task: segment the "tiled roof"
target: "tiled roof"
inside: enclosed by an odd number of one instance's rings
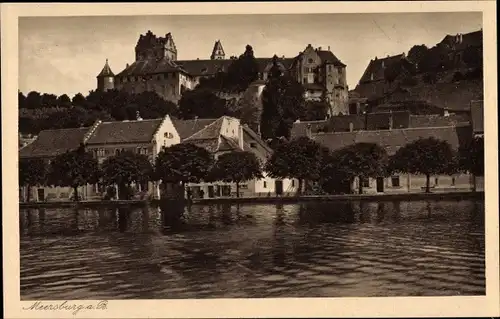
[[[181,71],[182,69],[180,66],[166,58],[164,58],[158,61],[151,59],[142,60],[136,61],[127,67],[117,75],[117,77],[134,76],[148,75],[149,74],[164,73],[176,71]]]
[[[199,140],[218,138],[221,132],[222,125],[224,120],[224,117],[220,117],[220,118],[214,121],[203,128],[197,132],[185,139],[188,140],[194,140],[201,139]]]
[[[471,102],[471,116],[472,120],[473,130],[476,133],[483,133],[484,131],[484,112],[483,101],[475,101]]]
[[[211,124],[218,119],[199,119],[187,120],[171,119],[177,131],[180,136],[181,140],[183,140],[191,136],[207,126]]]
[[[234,61],[229,59],[222,60],[183,60],[175,61],[176,64],[184,69],[188,73],[193,76],[200,76],[204,75],[206,76],[213,75],[217,73],[219,69],[222,71],[227,71],[229,65]]]
[[[217,152],[218,151],[231,151],[240,149],[240,148],[237,142],[222,135],[221,136],[221,140],[218,146]]]
[[[361,83],[371,81],[385,80],[385,68],[399,62],[404,58],[404,53],[399,55],[391,56],[384,58],[378,58],[371,60],[359,82]],[[373,74],[373,79],[371,79],[371,74]]]
[[[340,66],[345,67],[346,65],[339,60],[331,51],[319,50],[316,51],[323,63],[331,63],[337,66]]]
[[[442,83],[419,85],[414,87],[408,88],[404,91],[398,90],[387,96],[386,102],[417,101],[423,101],[441,108],[446,108],[452,110],[469,110],[471,100],[483,100],[483,84],[482,80],[466,80],[455,83]]]
[[[415,128],[373,131],[360,131],[340,133],[325,133],[313,135],[314,140],[334,151],[353,144],[360,143],[375,143],[385,148],[389,155],[394,154],[399,148],[420,138],[425,138],[434,137],[448,142],[456,150],[462,145],[466,145],[472,137],[470,124],[465,126],[430,128]]]
[[[126,143],[149,142],[153,139],[154,135],[163,119],[146,119],[144,120],[104,122],[97,126],[95,131],[88,140],[86,144],[105,144]]]
[[[199,139],[189,140],[185,140],[181,143],[188,144],[192,144],[205,149],[210,152],[213,153],[217,152],[219,147],[219,138],[217,137],[218,138]]]
[[[67,151],[71,151],[76,149],[83,143],[85,135],[89,130],[91,128],[88,127],[84,128],[75,128],[52,130],[45,130],[40,132],[36,140],[19,150],[19,156],[23,158],[30,157],[52,157],[66,152]]]
[[[462,124],[470,124],[470,115],[463,113],[465,114],[450,114],[449,116],[437,115],[410,115],[410,127],[414,128],[423,127],[437,127],[452,126]]]
[[[481,30],[463,34],[462,35],[462,40],[460,43],[456,43],[457,35],[446,35],[440,43],[442,44],[446,44],[453,47],[457,50],[465,49],[470,46],[478,47],[476,46],[482,46],[483,42],[483,37],[482,30]]]
[[[377,81],[367,82],[358,84],[352,92],[355,93],[361,98],[365,98],[369,100],[374,100],[382,97],[393,89],[390,84],[383,80],[379,80]]]
[[[114,74],[111,69],[108,63],[108,59],[106,59],[106,62],[103,68],[97,77],[114,77]]]
[[[243,126],[243,145],[244,151],[248,151],[253,153],[261,162],[261,163],[265,163],[269,157],[272,153],[272,149],[268,145],[267,143],[260,138],[260,136],[247,126]],[[252,147],[252,143],[256,143],[255,147]]]

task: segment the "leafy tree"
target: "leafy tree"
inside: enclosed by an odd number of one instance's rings
[[[436,46],[426,51],[426,53],[419,64],[419,70],[422,72],[441,72],[448,69],[452,66],[452,62],[450,60],[448,55],[449,51],[446,47],[442,46]]]
[[[469,47],[464,50],[463,57],[463,61],[468,67],[481,68],[483,67],[483,53],[481,48],[473,47]]]
[[[21,109],[26,108],[26,97],[22,92],[18,91],[18,109]]]
[[[47,166],[42,159],[33,158],[27,159],[22,157],[19,161],[19,185],[27,188],[27,201],[30,202],[30,193],[31,187],[35,186],[44,185],[46,181],[48,170]]]
[[[155,165],[155,171],[156,179],[165,183],[169,182],[174,183],[181,183],[183,191],[185,188],[185,183],[194,182],[198,182],[201,180],[206,179],[213,165],[214,161],[212,154],[205,149],[190,143],[183,143],[164,148],[158,155]]]
[[[324,120],[328,115],[329,106],[326,102],[322,101],[307,101],[305,102],[306,106],[306,110],[304,115],[302,119],[300,120],[309,121]]]
[[[143,183],[148,181],[152,176],[153,168],[151,163],[146,155],[138,154],[129,151],[125,151],[108,158],[102,163],[102,177],[104,184],[109,185],[118,184],[118,193],[121,199],[130,199],[130,195],[129,191],[131,183]]]
[[[26,97],[26,101],[25,107],[29,109],[37,109],[41,107],[41,95],[40,93],[35,91],[32,91],[28,93]]]
[[[402,147],[391,157],[389,169],[390,171],[413,174],[422,174],[426,176],[426,192],[430,192],[430,176],[440,174],[453,174],[456,169],[456,158],[455,153],[449,143],[445,141],[430,137],[431,138],[419,139]]]
[[[50,108],[58,106],[57,103],[58,99],[57,95],[45,93],[41,95],[41,107],[46,108]]]
[[[271,157],[265,165],[264,169],[272,178],[294,178],[298,179],[298,194],[301,194],[304,180],[318,180],[320,177],[321,168],[323,160],[329,151],[323,147],[318,143],[306,137],[300,137],[287,142],[277,145]]]
[[[322,161],[320,178],[319,182],[323,190],[330,194],[335,193],[349,193],[351,190],[352,177],[348,175],[346,171],[341,169],[343,168],[338,164],[341,163],[339,158],[340,152],[332,152],[324,157],[323,161]]]
[[[416,45],[412,47],[409,51],[407,56],[408,60],[416,64],[420,64],[422,60],[426,55],[428,50],[429,50],[427,46],[424,44],[420,45]]]
[[[92,154],[86,152],[83,146],[80,146],[77,150],[66,152],[55,157],[51,162],[49,176],[49,184],[54,186],[69,187],[73,187],[75,201],[79,200],[78,187],[90,184],[94,184],[98,182],[100,173],[97,160],[93,158]]]
[[[191,91],[187,91],[181,98],[179,102],[179,109],[180,117],[184,119],[191,119],[197,116],[199,118],[216,118],[230,114],[226,106],[226,101],[220,98],[209,90],[201,88],[203,89],[196,89]]]
[[[362,180],[366,178],[383,176],[387,175],[388,156],[386,150],[377,144],[371,143],[356,143],[341,149],[335,152],[335,156],[340,174],[348,177],[352,180],[354,177],[358,177],[359,183],[358,190],[361,195],[363,192]]]
[[[263,177],[260,163],[256,156],[253,153],[244,151],[237,151],[235,152],[225,153],[219,156],[213,169],[211,175],[214,180],[221,180],[225,182],[234,182],[236,185],[236,189],[237,197],[239,197],[240,183],[243,182],[254,179],[259,179]]]
[[[240,92],[246,90],[249,85],[253,82],[258,79],[258,73],[259,69],[258,64],[254,56],[253,48],[249,45],[246,45],[245,52],[237,59],[232,62],[228,68],[227,79],[227,83],[232,86],[233,90]]]
[[[57,99],[57,106],[62,107],[70,107],[71,105],[71,100],[67,94],[62,94],[64,95],[60,95]]]
[[[72,99],[72,105],[75,106],[85,107],[86,105],[86,99],[81,93],[77,93]]]
[[[270,139],[278,138],[282,136],[288,139],[290,136],[290,131],[294,121],[305,116],[306,110],[304,96],[304,89],[301,84],[291,77],[284,75],[276,77],[270,77],[262,94],[262,102],[263,108],[261,120],[262,135],[265,139],[272,138]]]
[[[485,162],[484,157],[484,137],[476,137],[471,140],[471,142],[465,145],[461,146],[458,153],[459,159],[458,161],[460,170],[471,173],[474,179],[473,186],[474,192],[477,188],[475,178],[477,176],[484,176],[484,166]]]

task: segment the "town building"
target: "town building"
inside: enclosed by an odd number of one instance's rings
[[[159,119],[141,119],[139,114],[137,120],[114,121],[108,122],[96,121],[91,127],[42,131],[34,141],[20,149],[20,158],[44,158],[49,165],[51,159],[65,152],[73,151],[82,146],[96,158],[99,164],[103,163],[106,159],[125,151],[146,155],[153,165],[162,148],[181,143],[190,143],[206,149],[216,158],[222,154],[233,151],[249,151],[255,154],[262,164],[266,162],[272,151],[259,135],[247,126],[241,124],[239,119],[226,116],[216,119],[204,119],[182,120],[171,118],[167,115]],[[295,192],[296,181],[288,179],[273,179],[264,174],[264,178],[240,184],[241,196],[253,196],[284,195]],[[195,198],[232,197],[236,196],[235,183],[214,182],[214,183],[203,182],[187,184]],[[136,192],[135,198],[150,199],[168,197],[176,194],[178,187],[169,183],[148,182],[131,185]],[[31,188],[30,198],[37,201],[47,201],[68,200],[72,199],[73,189],[66,187],[44,187]],[[80,187],[79,194],[82,200],[96,200],[106,197],[107,188],[99,184]],[[27,189],[21,189],[20,196],[22,201],[26,196]]]
[[[76,128],[50,130],[45,130],[40,132],[34,141],[19,148],[19,160],[33,158],[42,159],[48,166],[53,158],[66,152],[74,151],[84,144],[89,137],[90,127]],[[30,189],[23,187],[20,190],[20,200],[24,201],[28,196],[27,192],[31,192],[29,198],[37,201],[56,200],[69,200],[74,196],[72,187],[33,187]],[[85,198],[92,188],[88,186],[78,188],[79,196]]]
[[[178,103],[184,91],[194,89],[201,79],[213,76],[218,72],[227,70],[236,57],[227,58],[220,39],[216,41],[209,59],[183,60],[178,60],[178,51],[170,32],[164,37],[159,37],[149,31],[145,34],[140,36],[135,48],[135,61],[128,65],[121,71],[115,75],[111,70],[107,61],[102,71],[97,77],[97,90],[119,89],[132,93],[138,93],[146,91],[153,91],[165,99]],[[346,66],[329,49],[315,48],[310,44],[295,57],[287,58],[283,56],[278,59],[278,65],[282,71],[287,73],[303,84],[306,90],[305,98],[309,100],[322,100],[327,102],[330,106],[329,114],[333,115],[340,114],[348,114],[348,87],[346,77]],[[258,78],[265,81],[273,64],[273,57],[256,59],[259,69]]]
[[[304,135],[334,151],[358,143],[375,143],[386,149],[389,156],[393,155],[400,147],[413,142],[420,138],[434,137],[448,142],[456,152],[460,146],[466,146],[474,136],[482,136],[482,103],[478,101],[477,103],[473,103],[474,107],[470,117],[458,116],[417,116],[402,112],[396,118],[394,113],[367,114],[373,117],[352,115],[343,117],[351,119],[335,121],[335,117],[324,121],[304,122],[294,123],[291,134],[293,139]],[[389,177],[370,178],[362,181],[355,179],[352,185],[347,185],[345,191],[350,192],[358,189],[359,183],[363,183],[363,192],[368,193],[388,193],[421,192],[426,184],[426,177],[422,175],[400,174]],[[433,176],[431,182],[431,186],[434,191],[471,190],[475,183],[477,191],[484,189],[484,177],[475,177],[470,174],[460,173],[461,174]],[[367,127],[360,117],[365,118],[372,122],[371,127]],[[376,126],[381,123],[388,123],[388,127],[384,129]],[[394,127],[395,123],[402,124]]]

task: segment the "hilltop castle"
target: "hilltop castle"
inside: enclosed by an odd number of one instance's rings
[[[146,91],[153,91],[165,99],[177,103],[185,91],[194,89],[199,82],[201,78],[211,77],[220,71],[226,71],[235,57],[226,58],[220,39],[216,41],[209,59],[183,60],[178,60],[178,52],[171,33],[167,33],[164,37],[158,37],[150,31],[140,36],[135,48],[135,61],[116,75],[112,71],[107,60],[104,67],[97,77],[97,90],[119,89],[132,93],[138,93]],[[305,100],[324,100],[330,105],[329,115],[348,114],[348,89],[346,77],[346,66],[329,49],[314,48],[309,43],[304,51],[292,58],[278,57],[278,64],[281,70],[292,76],[306,89]],[[261,83],[267,79],[269,71],[273,65],[273,57],[267,58],[256,58],[259,68],[258,76]]]

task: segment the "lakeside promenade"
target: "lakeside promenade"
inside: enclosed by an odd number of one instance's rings
[[[333,202],[340,201],[405,201],[428,200],[449,200],[484,199],[484,191],[440,191],[442,192],[420,193],[370,194],[319,195],[304,195],[253,197],[224,197],[214,198],[192,199],[190,204],[195,205],[226,204],[253,203],[293,203],[311,201],[329,201]],[[133,200],[101,200],[67,201],[39,202],[20,203],[20,208],[48,208],[71,207],[121,206],[149,204],[155,206],[167,201],[176,201],[171,199],[157,200],[159,199],[147,200],[131,199]]]

